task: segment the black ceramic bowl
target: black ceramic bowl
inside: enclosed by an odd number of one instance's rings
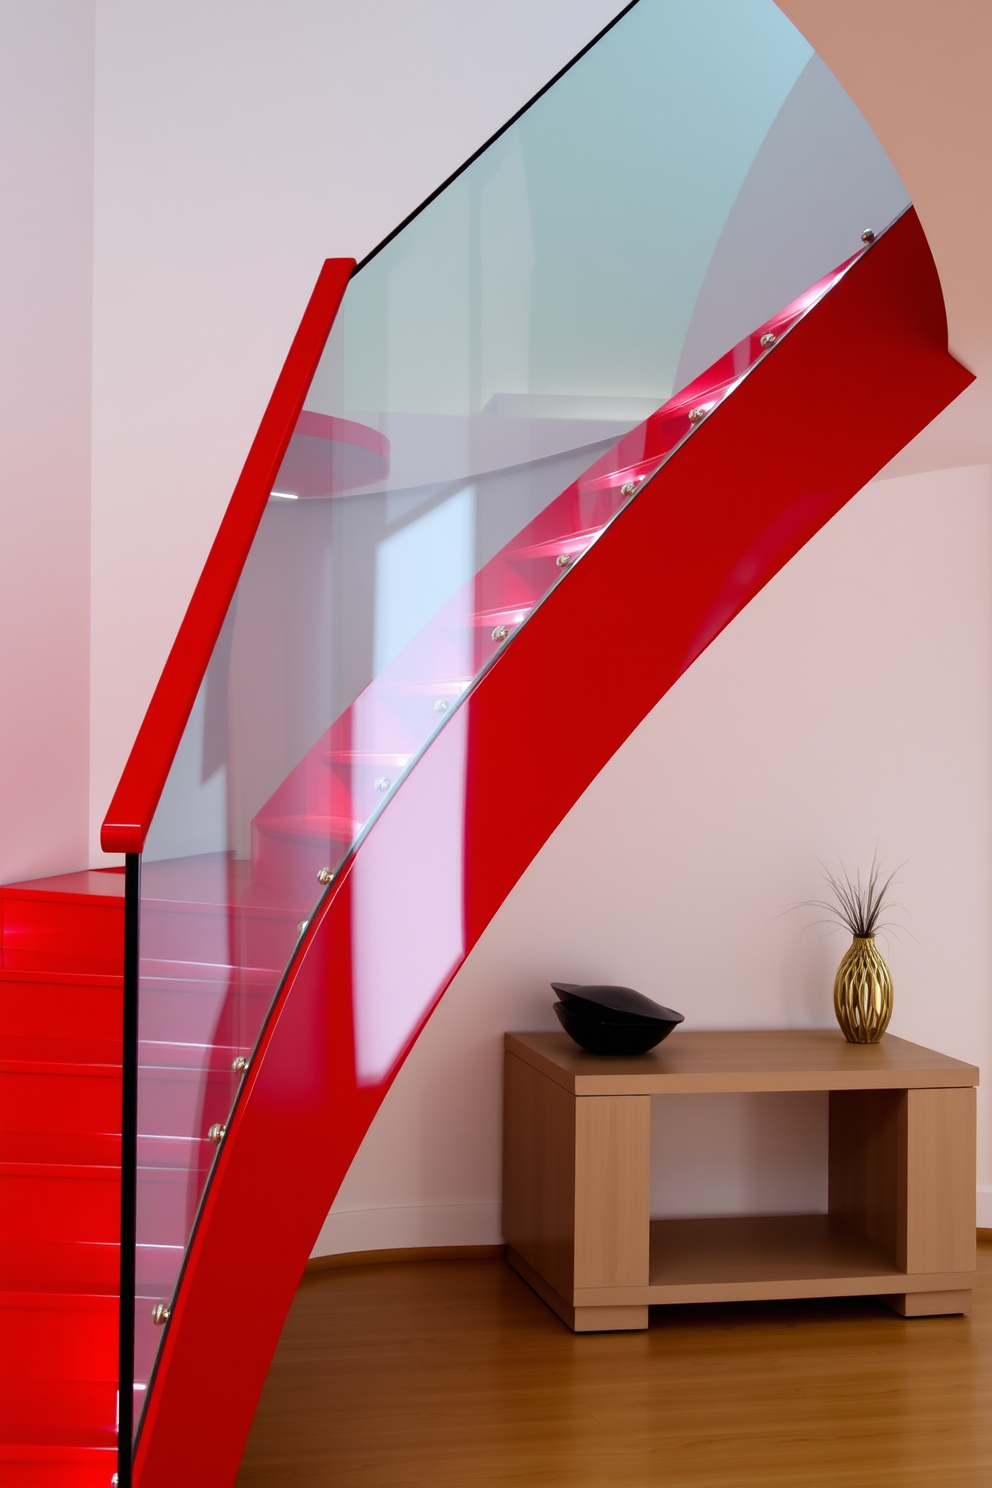
[[[578,1013],[605,1022],[638,1025],[661,1022],[669,1025],[665,1034],[684,1020],[683,1015],[659,1004],[630,988],[608,985],[589,985],[551,983],[553,990],[559,994],[561,1002]]]
[[[562,1002],[555,1002],[554,1010],[562,1026],[571,1038],[587,1052],[597,1055],[632,1056],[645,1053],[664,1040],[682,1018],[676,1013],[673,1020],[606,1021]]]

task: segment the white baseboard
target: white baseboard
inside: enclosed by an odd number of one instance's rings
[[[498,1244],[502,1242],[500,1203],[477,1203],[462,1205],[399,1206],[368,1209],[333,1211],[329,1214],[312,1251],[312,1257],[376,1250]],[[979,1228],[992,1229],[992,1185],[977,1188],[977,1224]]]
[[[498,1202],[464,1205],[401,1206],[375,1209],[330,1211],[312,1252],[312,1257],[376,1250],[498,1244],[502,1242],[501,1223],[501,1206]]]

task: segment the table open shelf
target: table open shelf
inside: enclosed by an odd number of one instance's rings
[[[900,1274],[883,1247],[852,1226],[827,1214],[788,1216],[743,1216],[712,1218],[652,1220],[650,1225],[648,1293],[650,1302],[728,1301],[728,1287],[739,1300],[741,1288],[749,1288],[754,1298],[834,1295],[841,1282],[847,1290],[871,1294],[899,1279]]]
[[[576,1331],[646,1327],[649,1305],[865,1295],[879,1296],[904,1316],[969,1311],[975,1264],[975,1068],[889,1035],[875,1046],[849,1046],[838,1031],[675,1034],[651,1054],[632,1059],[603,1059],[581,1053],[563,1034],[506,1035],[504,1223],[510,1263]],[[829,1090],[828,1214],[650,1220],[650,1097],[657,1094]]]

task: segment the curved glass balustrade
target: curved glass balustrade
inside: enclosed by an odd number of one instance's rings
[[[163,793],[143,854],[140,931],[136,1373],[139,1406],[162,1335],[152,1310],[170,1304],[211,1167],[271,1002],[323,892],[379,814],[394,815],[405,848],[391,857],[389,832],[376,835],[356,880],[351,952],[355,978],[354,1053],[359,1080],[374,1085],[392,1070],[465,949],[457,883],[469,779],[461,700],[627,501],[635,499],[674,449],[832,283],[829,275],[907,205],[904,190],[860,114],[771,0],[644,0],[355,275],[311,386]],[[447,923],[428,922],[420,912],[419,879],[452,881]],[[524,720],[507,718],[507,748],[526,748]]]

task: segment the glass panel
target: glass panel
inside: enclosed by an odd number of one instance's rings
[[[328,879],[381,815],[354,867],[354,1047],[359,1079],[374,1084],[388,1073],[464,950],[460,903],[467,744],[459,702],[538,605],[677,446],[832,281],[824,275],[859,249],[862,228],[880,229],[906,206],[905,192],[860,114],[771,0],[644,0],[354,277],[313,382],[174,763],[144,852],[141,915],[137,1368],[139,1402],[162,1335],[151,1309],[170,1302],[218,1142],[273,996]]]

